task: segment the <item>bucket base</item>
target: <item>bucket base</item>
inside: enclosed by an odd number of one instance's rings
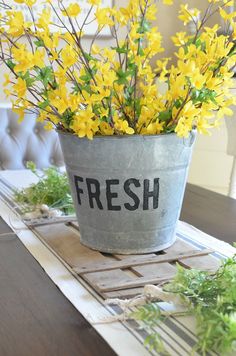
[[[86,241],[85,240],[84,242],[82,238],[80,240],[81,244],[93,250],[99,251],[104,253],[115,254],[133,255],[134,254],[145,254],[158,252],[163,251],[163,250],[168,248],[174,244],[176,240],[176,234],[174,234],[172,239],[166,243],[148,248],[138,249],[134,249],[114,248],[105,248],[103,247],[99,248],[99,246],[94,246],[94,244],[90,244]]]

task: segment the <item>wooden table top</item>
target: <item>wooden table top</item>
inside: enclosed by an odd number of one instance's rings
[[[230,243],[236,242],[236,200],[226,196],[189,184],[188,183],[185,194],[180,219],[221,240]]]
[[[6,356],[97,356],[116,355],[113,351],[64,296],[53,283],[40,266],[0,217],[0,233],[7,234],[0,239],[0,307],[1,312],[0,329],[0,356]],[[208,233],[229,242],[236,241],[236,200],[190,185],[187,185],[182,212],[181,219],[190,223]]]

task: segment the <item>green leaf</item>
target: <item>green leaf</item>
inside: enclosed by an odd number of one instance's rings
[[[98,60],[89,54],[85,52],[84,53],[83,52],[84,56],[88,61],[95,60],[97,61]]]
[[[50,102],[49,104],[49,100],[44,100],[46,101],[40,102],[39,101],[38,105],[40,109],[45,109],[48,105],[49,107]]]
[[[141,107],[140,100],[141,102],[140,98],[136,98],[135,102],[136,116],[139,117],[141,113]]]
[[[31,86],[36,80],[35,78],[31,77],[30,73],[28,70],[27,72],[23,74],[24,73],[19,73],[18,76],[19,77],[25,80],[27,87],[27,88],[31,87]]]
[[[133,100],[133,96],[134,90],[135,89],[134,86],[127,86],[124,91],[124,97],[125,99],[127,104],[132,105]]]
[[[34,41],[34,43],[37,48],[42,47],[44,47],[44,41],[41,39]]]
[[[67,109],[63,114],[63,119],[62,119],[64,124],[69,128],[70,125],[73,119],[74,115],[74,113],[69,109]]]
[[[171,119],[172,115],[172,110],[170,109],[168,109],[164,111],[159,113],[158,119],[161,121],[167,121]]]
[[[129,51],[128,50],[125,44],[121,47],[110,47],[118,53],[121,54],[123,54],[121,53],[125,54]]]
[[[54,79],[53,68],[50,66],[46,66],[46,67],[38,69],[35,71],[38,73],[37,80],[41,81],[44,85],[46,88],[48,84],[48,83],[52,81],[52,82],[56,81]]]
[[[131,74],[135,73],[135,71],[137,67],[137,65],[132,61],[128,61],[127,66],[128,69],[130,73],[133,73]]]
[[[145,18],[141,21],[140,26],[137,31],[139,34],[143,34],[149,31],[151,27],[151,23]]]
[[[192,92],[191,99],[195,105],[197,102],[204,103],[202,102],[207,102],[212,101],[210,102],[216,103],[216,92],[207,88],[202,88],[201,90],[193,89]]]
[[[174,106],[175,107],[178,109],[180,108],[183,102],[183,100],[181,99],[177,99],[176,101],[175,99]]]
[[[66,214],[73,213],[74,209],[70,192],[70,189],[66,173],[60,173],[56,167],[51,167],[44,170],[44,174],[40,177],[37,172],[35,166],[31,161],[27,165],[30,170],[34,173],[40,178],[38,183],[34,184],[27,188],[20,190],[15,191],[14,197],[17,202],[26,204],[27,206],[26,211],[31,211],[36,209],[39,205],[45,204],[52,208],[60,209]]]
[[[128,84],[128,82],[127,77],[128,77],[133,74],[131,73],[133,72],[128,71],[130,70],[124,71],[120,68],[121,69],[118,69],[116,73],[118,78],[116,82],[119,84],[124,84],[124,85]]]
[[[93,92],[91,89],[90,84],[88,83],[86,84],[82,86],[81,87],[83,91],[84,89],[87,93],[92,94]]]
[[[82,87],[79,83],[75,82],[72,84],[74,84],[72,88],[72,93],[74,94],[78,94],[81,90],[82,92]]]
[[[128,84],[128,80],[125,78],[121,78],[115,81],[120,85],[127,85]]]
[[[85,82],[88,83],[89,83],[92,78],[92,76],[88,71],[86,74],[81,76],[80,79]]]
[[[26,168],[29,169],[34,173],[36,173],[36,166],[34,162],[30,161],[29,160],[26,164]]]
[[[138,50],[138,55],[140,56],[144,56],[144,54],[145,54],[143,49],[141,45],[140,46]]]
[[[12,70],[13,70],[16,64],[12,62],[14,61],[10,60],[7,60],[6,63],[9,69],[10,68]]]

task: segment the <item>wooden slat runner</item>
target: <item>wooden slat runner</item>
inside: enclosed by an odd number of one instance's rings
[[[176,262],[188,268],[199,268],[214,272],[219,266],[219,261],[210,254],[214,251],[210,249],[198,249],[178,238],[173,246],[161,252],[141,255],[136,255],[104,254],[90,249],[84,246],[80,242],[80,234],[76,223],[58,223],[54,223],[32,226],[32,230],[37,233],[40,238],[66,265],[75,274],[82,278],[97,292],[104,298],[125,297],[131,297],[141,293],[143,285],[150,284],[159,284],[171,280],[174,276],[176,272]]]
[[[166,262],[171,262],[183,260],[183,259],[196,256],[201,256],[208,255],[214,251],[210,249],[198,250],[192,250],[194,249],[184,252],[167,253],[164,255],[156,255],[150,258],[147,253],[146,258],[141,259],[137,258],[130,258],[120,261],[106,261],[99,263],[89,262],[79,267],[75,267],[74,270],[77,273],[82,275],[82,274],[94,272],[110,270],[115,270],[119,268],[130,268],[134,266],[148,265],[152,267],[151,265]]]
[[[210,256],[202,256],[201,258],[199,257],[188,258],[184,260],[181,260],[181,265],[188,268],[200,269],[211,272],[215,272],[216,270],[219,266],[218,260],[213,258]]]
[[[105,272],[101,272],[99,276],[97,273],[91,273],[90,275],[86,274],[84,275],[84,279],[90,284],[97,287],[95,288],[99,293],[104,292],[108,292],[130,288],[139,287],[149,284],[159,284],[163,282],[167,281],[174,277],[174,273],[168,278],[158,277],[160,278],[153,278],[141,277],[134,279],[130,279],[118,273],[113,271],[107,271]],[[107,277],[104,281],[104,273]]]

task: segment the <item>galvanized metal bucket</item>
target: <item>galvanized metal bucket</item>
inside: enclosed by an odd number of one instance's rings
[[[71,134],[65,133],[59,131],[59,135],[80,229],[82,244],[102,252],[128,254],[136,254],[153,252],[162,250],[172,245],[176,239],[175,234],[176,225],[179,218],[193,143],[195,139],[194,131],[185,139],[180,139],[174,134],[146,136],[137,135],[131,136],[98,136],[91,140],[84,138],[79,138]]]

